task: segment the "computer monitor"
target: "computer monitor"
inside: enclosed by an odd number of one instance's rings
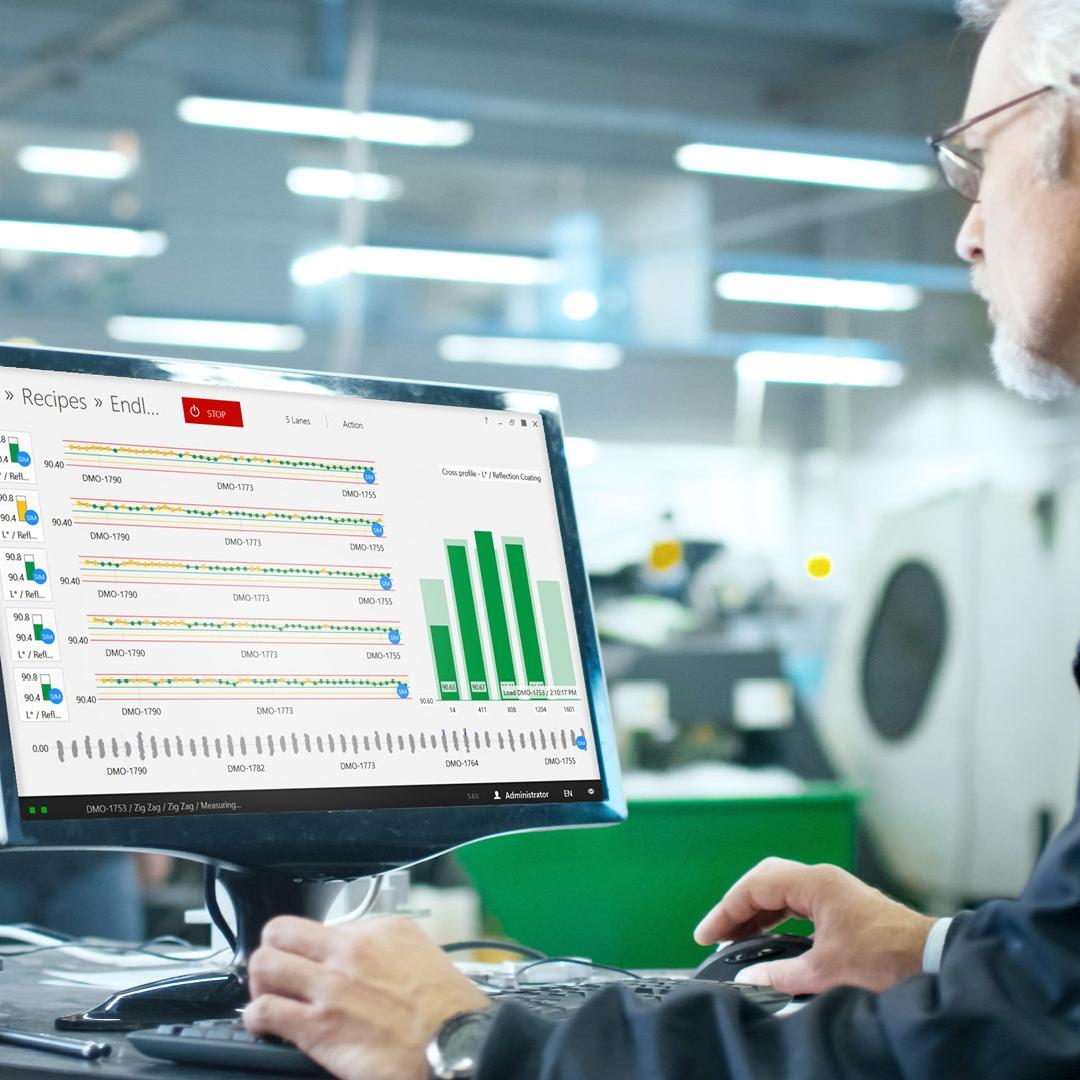
[[[267,918],[279,911],[323,912],[330,894],[324,883],[401,867],[478,838],[517,830],[620,822],[625,816],[611,723],[571,499],[557,400],[549,394],[0,345],[0,652],[7,722],[0,724],[0,769],[7,844],[18,848],[115,848],[183,853],[218,867],[238,909],[241,965]]]

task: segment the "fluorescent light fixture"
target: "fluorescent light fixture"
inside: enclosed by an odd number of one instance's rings
[[[314,286],[354,273],[380,276],[511,285],[529,285],[548,284],[558,280],[561,275],[561,266],[557,261],[543,258],[485,253],[385,247],[366,245],[353,248],[335,246],[296,258],[291,267],[292,280],[298,285]]]
[[[599,371],[613,369],[623,362],[623,349],[617,345],[602,342],[462,335],[449,335],[440,340],[437,347],[440,358],[450,362],[505,364],[521,366],[537,366]]]
[[[124,258],[157,256],[167,248],[167,237],[159,231],[27,221],[0,220],[0,249]]]
[[[304,345],[306,338],[304,330],[296,325],[268,323],[149,317],[119,315],[108,319],[106,326],[107,333],[115,340],[186,347],[211,348],[264,352],[285,352],[296,351]]]
[[[922,294],[915,286],[873,281],[749,272],[724,272],[716,281],[716,293],[724,299],[764,303],[843,308],[871,311],[910,311],[922,302]]]
[[[316,137],[343,139],[356,138],[371,142],[427,147],[458,147],[470,141],[473,133],[472,124],[462,120],[444,120],[412,115],[371,112],[355,113],[344,109],[193,96],[184,98],[178,103],[177,114],[182,121],[200,125]]]
[[[808,183],[883,190],[914,191],[927,190],[937,185],[936,171],[928,166],[904,164],[887,161],[807,153],[696,143],[682,146],[676,152],[675,159],[680,168],[689,171]]]
[[[344,169],[305,167],[296,167],[289,170],[286,177],[286,183],[289,190],[298,195],[339,199],[357,198],[366,201],[390,201],[400,198],[404,188],[402,181],[396,177],[370,172],[354,173]]]
[[[16,154],[16,160],[20,168],[29,173],[59,175],[108,180],[119,180],[129,175],[133,167],[132,159],[127,155],[118,151],[33,145],[28,145],[19,149]]]
[[[739,356],[735,365],[738,378],[756,381],[858,386],[863,387],[895,387],[904,379],[904,366],[898,361],[864,357],[791,352],[751,351]]]
[[[599,300],[595,293],[586,289],[578,289],[569,292],[562,298],[561,309],[566,318],[575,321],[586,321],[596,315],[599,310]]]

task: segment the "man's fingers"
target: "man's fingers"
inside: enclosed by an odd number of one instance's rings
[[[777,911],[760,911],[751,918],[739,924],[732,923],[722,914],[717,917],[715,913],[721,909],[719,905],[702,920],[694,932],[694,940],[701,945],[708,945],[730,940],[737,940],[769,931],[789,919],[798,916],[788,909]],[[714,927],[711,921],[715,917],[721,919]]]
[[[746,935],[764,927],[775,925],[788,917],[804,917],[811,914],[814,906],[815,880],[821,880],[816,868],[782,859],[769,859],[755,867],[732,886],[722,900],[702,919],[694,933],[695,940],[704,944]]]
[[[339,942],[341,935],[339,931],[312,920],[293,916],[279,916],[267,923],[261,936],[262,943],[276,949],[298,955],[317,962],[322,962],[330,956]]]
[[[264,945],[253,954],[248,965],[248,973],[253,997],[266,993],[302,1001],[311,1001],[315,998],[314,989],[320,980],[325,978],[325,968],[317,962],[295,954]]]
[[[757,986],[769,986],[778,991],[792,995],[813,994],[819,993],[828,988],[824,983],[816,963],[810,956],[810,950],[798,958],[775,961],[754,965],[739,972],[734,981]]]
[[[256,1035],[274,1034],[299,1046],[307,1023],[307,1007],[293,1000],[263,993],[244,1008],[242,1015],[242,1021],[246,1029]]]

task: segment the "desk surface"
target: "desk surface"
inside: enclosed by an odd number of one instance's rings
[[[107,1057],[91,1063],[52,1053],[26,1049],[0,1043],[0,1076],[5,1080],[68,1080],[72,1077],[89,1077],[100,1080],[203,1080],[268,1075],[170,1064],[146,1057],[129,1044],[124,1033],[62,1032],[67,1036],[111,1043],[112,1053]],[[52,952],[16,958],[5,957],[0,977],[0,1026],[22,1031],[55,1033],[54,1020],[58,1016],[93,1006],[108,996],[108,992],[96,988],[41,985],[42,970],[64,966]],[[132,986],[140,981],[138,969],[131,972]]]

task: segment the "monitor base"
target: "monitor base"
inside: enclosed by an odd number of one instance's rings
[[[127,1031],[169,1023],[188,1023],[202,1019],[234,1018],[250,999],[246,970],[247,959],[257,947],[264,925],[276,916],[288,913],[322,920],[345,883],[294,880],[274,874],[221,868],[208,870],[208,897],[212,895],[214,881],[220,881],[232,902],[236,917],[236,933],[222,921],[215,901],[209,903],[211,914],[235,949],[232,968],[222,971],[195,972],[118,991],[93,1009],[57,1018],[57,1029]]]
[[[197,1020],[235,1018],[249,999],[246,983],[235,971],[193,973],[130,988],[117,992],[99,1005],[85,1012],[56,1018],[55,1027],[61,1030],[130,1031],[166,1023],[191,1023]]]

